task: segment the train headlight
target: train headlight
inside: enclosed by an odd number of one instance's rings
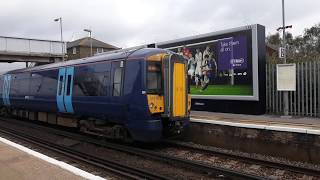
[[[154,107],[154,104],[152,103],[150,103],[149,107],[152,108]]]
[[[164,107],[164,103],[163,96],[155,95],[147,95],[148,99],[148,107],[151,114],[157,113],[161,113],[164,112],[163,107]]]

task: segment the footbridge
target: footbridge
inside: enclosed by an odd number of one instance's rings
[[[14,62],[24,62],[45,63],[49,63],[61,61],[63,56],[65,55],[66,49],[65,43],[58,41],[46,40],[32,39],[12,37],[8,37],[0,36],[0,63],[3,62],[11,63]]]

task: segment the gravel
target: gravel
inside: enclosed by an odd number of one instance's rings
[[[231,169],[268,178],[275,179],[305,179],[303,178],[312,179],[316,179],[320,177],[307,176],[307,175],[290,171],[273,168],[250,163],[243,162],[243,161],[232,158],[228,158],[224,156],[216,154],[212,154],[186,148],[176,147],[168,147],[158,150],[158,151],[169,155],[191,160],[204,163],[209,165],[222,167]],[[198,148],[212,150],[220,152],[224,152],[245,157],[251,157],[260,159],[265,160],[293,165],[298,166],[320,170],[318,164],[314,164],[299,162],[294,162],[281,158],[268,156],[257,154],[251,154],[243,152],[238,151],[234,151],[218,148],[200,145],[188,142],[189,143],[180,143],[183,144],[194,146]]]

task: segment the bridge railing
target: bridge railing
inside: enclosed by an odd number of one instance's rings
[[[4,53],[13,54],[28,54],[33,55],[31,54],[38,55],[51,55],[62,56],[63,52],[66,53],[66,48],[65,43],[63,43],[59,41],[41,40],[33,39],[17,38],[13,37],[6,37],[0,36],[0,52]],[[63,51],[62,50],[63,47]]]

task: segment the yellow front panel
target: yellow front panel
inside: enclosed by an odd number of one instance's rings
[[[156,113],[160,113],[164,112],[164,97],[159,95],[147,95],[149,109],[152,114]]]
[[[184,117],[186,114],[186,79],[185,68],[185,64],[179,63],[174,63],[173,76],[173,116],[176,117]]]

